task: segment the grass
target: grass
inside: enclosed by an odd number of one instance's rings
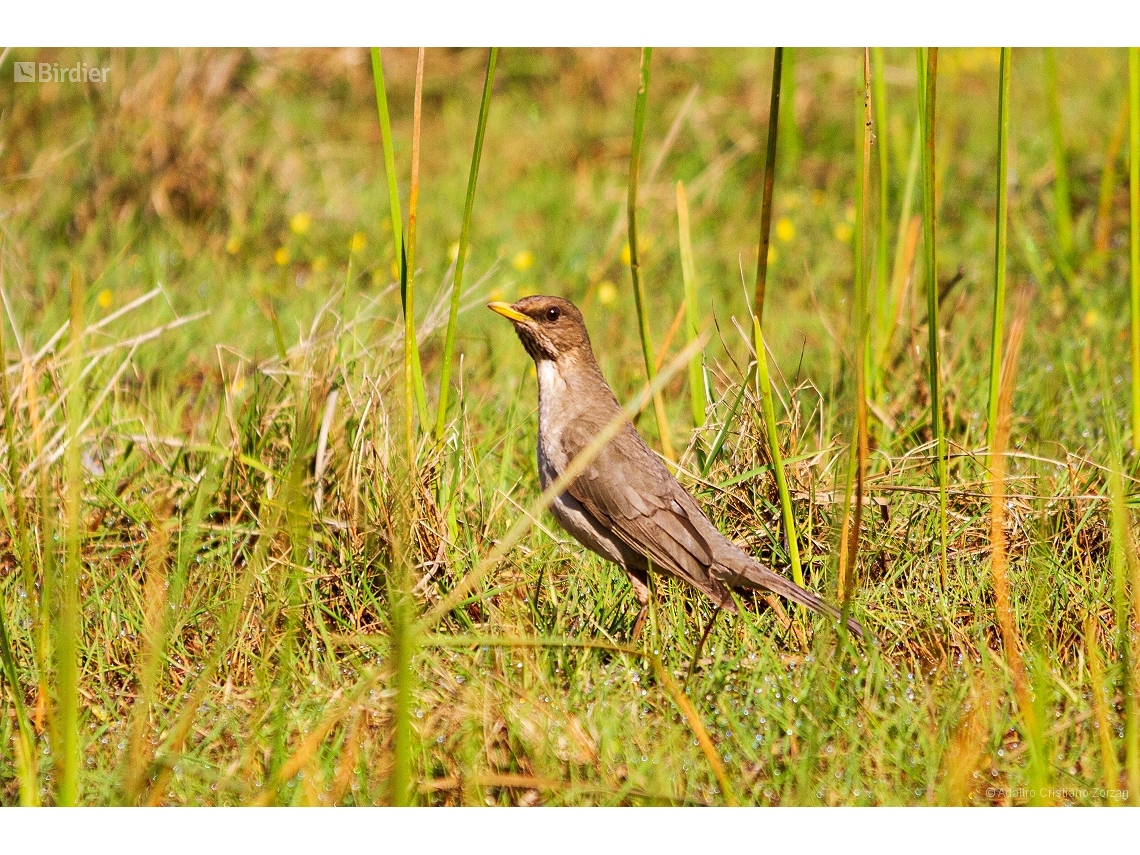
[[[1134,639],[1136,465],[1130,416],[1129,150],[1116,128],[1129,97],[1126,50],[1058,51],[1055,82],[1043,51],[1015,48],[1009,139],[1010,293],[1029,287],[1016,370],[1006,372],[999,473],[986,469],[997,226],[999,50],[939,50],[934,161],[923,171],[914,51],[798,50],[784,54],[778,176],[773,185],[763,333],[771,401],[747,381],[752,355],[751,268],[762,204],[773,52],[658,49],[645,98],[633,252],[645,287],[645,353],[622,251],[630,208],[631,100],[641,80],[638,51],[500,50],[491,79],[487,51],[426,51],[419,91],[417,202],[410,206],[417,51],[382,50],[382,84],[367,51],[16,51],[6,59],[110,66],[108,84],[10,86],[0,118],[0,316],[4,418],[0,458],[0,804],[1020,804],[1035,800],[1114,805],[1140,796]],[[805,583],[836,603],[849,448],[861,396],[870,422],[852,612],[880,641],[867,649],[844,645],[826,622],[757,597],[731,619],[674,581],[660,578],[643,638],[630,640],[638,606],[623,575],[570,540],[544,511],[535,468],[535,379],[517,338],[481,304],[530,293],[562,293],[582,306],[603,372],[650,441],[673,436],[678,474],[723,532],[784,573],[791,561],[770,447],[780,447]],[[936,314],[915,285],[923,192],[938,200]],[[1072,251],[1057,246],[1053,105],[1063,105]],[[933,413],[943,416],[949,456],[944,515],[931,471]],[[444,432],[436,432],[453,294],[459,299]],[[889,127],[852,147],[854,80],[862,110]],[[858,229],[869,330],[852,311]],[[933,409],[929,351],[940,350],[940,407]],[[856,390],[869,334],[873,378]],[[402,216],[416,209],[413,264]],[[640,418],[659,391],[663,420]],[[483,138],[476,195],[472,141]]]

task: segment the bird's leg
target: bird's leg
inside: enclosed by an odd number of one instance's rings
[[[637,642],[648,612],[648,606],[650,594],[646,570],[633,570],[625,568],[637,601],[641,604],[641,609],[635,621],[632,633],[632,641]]]

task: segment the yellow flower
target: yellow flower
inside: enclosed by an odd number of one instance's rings
[[[791,241],[795,236],[795,227],[791,220],[786,217],[778,219],[776,226],[776,233],[777,237],[780,241],[787,242]]]
[[[644,257],[647,252],[652,249],[654,243],[651,237],[646,236],[639,238],[638,243],[639,260],[644,261]],[[623,245],[621,255],[622,263],[628,266],[631,262],[631,254],[628,242]]]
[[[300,235],[306,234],[309,230],[312,223],[312,219],[311,215],[305,212],[299,212],[292,217],[290,223],[290,227],[293,232]]]
[[[314,258],[311,265],[313,272],[320,272],[327,268],[328,262],[328,256],[321,254]]]
[[[453,262],[457,260],[459,252],[459,242],[455,242],[449,246],[448,250],[448,254],[449,260]]]
[[[617,295],[617,290],[614,284],[608,280],[604,280],[599,284],[597,293],[599,302],[605,306],[610,306],[615,302]]]
[[[242,239],[235,235],[229,238],[226,244],[226,252],[231,255],[236,255],[240,250],[242,246]]]
[[[491,291],[489,295],[489,299],[496,302],[504,300],[504,295],[501,289],[496,288]]]
[[[288,264],[290,260],[290,254],[287,248],[282,246],[277,249],[274,254],[274,261],[279,266],[284,266]]]
[[[96,300],[98,306],[105,309],[111,306],[113,299],[113,293],[108,289],[103,289],[98,293]]]
[[[358,231],[353,234],[350,243],[350,251],[353,253],[361,252],[367,245],[367,240],[364,233]]]
[[[1099,323],[1100,317],[1098,312],[1094,309],[1090,309],[1085,315],[1083,319],[1083,323],[1086,328],[1091,328],[1097,326]]]
[[[526,250],[521,250],[514,255],[511,262],[513,267],[519,272],[523,272],[529,269],[533,266],[535,258],[533,252]]]
[[[839,222],[834,229],[834,234],[837,240],[841,242],[846,243],[850,241],[853,235],[853,228],[848,222]]]
[[[775,262],[778,257],[778,251],[774,245],[769,245],[767,256],[767,264],[771,265]]]

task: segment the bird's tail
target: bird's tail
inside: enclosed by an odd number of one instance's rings
[[[770,570],[742,551],[737,556],[733,556],[736,560],[731,562],[734,566],[718,566],[720,580],[730,586],[769,591],[808,608],[837,620],[842,620],[842,614],[840,610],[786,578]],[[846,623],[847,628],[861,639],[867,639],[867,635],[859,622],[848,616]]]

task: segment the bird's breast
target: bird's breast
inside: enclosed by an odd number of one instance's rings
[[[565,410],[571,402],[567,398],[571,391],[554,361],[544,359],[536,362],[539,396],[539,421],[538,458],[540,478],[543,489],[563,471],[567,464],[562,444],[562,432],[565,420]]]

